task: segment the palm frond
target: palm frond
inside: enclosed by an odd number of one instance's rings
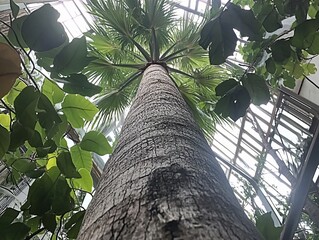
[[[135,49],[133,45],[131,47],[127,47],[123,48],[118,40],[106,29],[100,26],[92,26],[94,33],[87,33],[85,34],[87,38],[89,43],[90,53],[93,55],[100,55],[101,58],[107,58],[110,62],[117,63],[127,62],[132,62],[136,63],[137,62],[144,63],[145,59],[141,53]]]
[[[152,38],[152,31],[155,31],[157,44],[158,44],[158,50],[162,49],[166,45],[170,42],[170,29],[173,24],[175,16],[175,6],[173,3],[169,3],[165,0],[153,0],[151,1],[143,1],[140,22],[139,22],[141,27],[138,30],[138,35],[141,41],[145,41],[144,42],[146,46]]]
[[[193,68],[198,67],[209,64],[207,52],[202,49],[198,44],[198,41],[200,37],[200,30],[202,26],[198,21],[197,17],[189,13],[185,13],[184,17],[178,20],[176,28],[172,29],[172,42],[174,43],[174,47],[170,49],[170,47],[166,50],[171,52],[169,54],[166,52],[166,56],[161,58],[169,63],[182,70],[187,71],[192,71]]]
[[[121,86],[119,88],[108,91],[103,93],[98,96],[95,102],[100,110],[95,118],[92,122],[91,127],[93,128],[103,129],[109,125],[113,121],[118,121],[125,110],[130,104],[137,90],[138,84],[130,81],[130,85],[125,87]],[[137,79],[139,76],[137,74],[133,80]]]
[[[210,90],[214,90],[218,84],[230,78],[230,73],[228,70],[218,66],[209,65],[203,68],[195,69],[192,74],[196,84],[209,88]]]
[[[134,68],[124,68],[119,66],[115,66],[111,64],[107,61],[102,59],[96,59],[92,61],[91,61],[87,67],[83,70],[83,72],[88,78],[92,83],[97,84],[104,88],[103,92],[107,92],[111,90],[112,89],[119,88],[125,81],[125,79],[127,79],[133,74],[138,71],[139,72],[140,71]]]
[[[131,51],[123,51],[123,50],[117,42],[117,41],[111,38],[105,33],[104,33],[103,29],[98,30],[96,29],[94,34],[88,33],[84,34],[87,38],[90,45],[91,50],[96,49],[103,56],[110,56],[115,60],[120,61],[120,59],[124,58],[126,54],[131,54]]]
[[[194,119],[197,123],[204,133],[205,136],[210,140],[212,136],[216,129],[216,125],[217,121],[213,121],[213,120],[210,115],[209,115],[200,109],[198,105],[199,105],[199,99],[195,94],[191,93],[191,90],[185,85],[181,85],[180,84],[179,89],[184,99],[188,105],[193,115]]]
[[[120,45],[122,49],[127,48],[131,49],[135,47],[138,49],[148,62],[150,60],[150,56],[146,49],[134,39],[137,35],[137,31],[140,27],[139,22],[133,17],[135,16],[134,11],[128,7],[125,1],[101,0],[90,0],[89,8],[92,14],[96,16],[95,23],[96,28],[102,28],[97,26],[103,26],[108,34],[112,35],[117,41]],[[134,1],[126,1],[132,3]],[[136,7],[139,8],[138,4]]]
[[[193,114],[195,120],[202,129],[206,137],[210,140],[216,129],[216,125],[229,120],[223,118],[215,113],[214,110],[216,104],[218,100],[215,93],[215,87],[224,79],[218,78],[209,81],[212,82],[201,81],[207,85],[200,84],[193,78],[184,77],[181,75],[173,75],[173,78],[179,87],[179,91],[180,91],[183,97],[189,106]]]

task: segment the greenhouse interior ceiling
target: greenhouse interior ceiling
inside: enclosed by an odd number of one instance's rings
[[[319,99],[313,89],[318,88],[314,80],[306,79],[301,81],[292,90],[284,87],[277,89],[271,89],[271,98],[268,103],[259,106],[251,105],[244,116],[236,121],[230,121],[217,125],[213,138],[209,142],[239,201],[248,216],[253,220],[255,215],[270,212],[275,227],[284,226],[284,231],[294,227],[296,231],[295,239],[305,239],[306,233],[314,231],[312,226],[319,226],[319,222],[314,222],[310,220],[307,214],[314,214],[319,221],[319,172],[317,168],[319,145],[318,141],[319,127]],[[90,23],[95,20],[87,11],[86,7],[87,3],[83,0],[45,1],[21,1],[16,2],[29,13],[42,6],[45,2],[49,2],[60,14],[59,20],[66,30],[69,39],[80,38],[85,32],[90,31]],[[171,2],[177,6],[179,14],[190,14],[202,17],[204,13],[210,6],[209,0],[183,0]],[[31,179],[24,179],[17,187],[9,185],[10,191],[16,196],[9,195],[0,198],[0,208],[1,212],[14,201],[19,194],[25,198],[26,194],[25,190]],[[96,156],[93,173],[93,178],[97,183],[107,159]],[[243,68],[245,64],[240,53],[236,51],[228,60],[229,65]],[[108,138],[114,140],[122,126],[123,121],[119,121],[104,132]],[[0,19],[8,23],[8,1],[0,1],[1,6]],[[3,165],[0,174],[0,181],[5,183],[7,171]],[[295,216],[302,212],[301,219],[296,225],[294,220]],[[245,38],[240,40],[245,43]],[[241,46],[239,42],[237,49]]]

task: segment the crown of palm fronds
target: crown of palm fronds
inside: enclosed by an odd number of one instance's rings
[[[94,59],[86,69],[86,73],[92,81],[100,84],[104,90],[95,100],[100,110],[98,116],[94,122],[95,126],[102,128],[109,125],[111,121],[116,120],[130,104],[136,92],[140,78],[145,68],[151,63],[158,63],[166,67],[193,113],[196,120],[208,137],[214,131],[216,123],[223,120],[213,112],[214,106],[217,101],[214,90],[217,84],[228,78],[226,69],[209,65],[207,54],[198,44],[200,30],[203,26],[202,22],[198,21],[199,17],[186,13],[180,18],[175,13],[175,5],[165,0],[123,0],[91,0],[89,6],[90,12],[95,16],[95,20],[91,27],[92,31],[86,35],[89,41],[91,55]]]

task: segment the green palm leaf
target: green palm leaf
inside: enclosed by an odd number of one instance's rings
[[[174,79],[177,84],[182,95],[185,100],[190,107],[193,114],[194,118],[202,129],[206,137],[210,140],[216,129],[216,124],[219,123],[225,122],[225,119],[221,117],[214,112],[215,105],[218,99],[215,93],[215,87],[221,82],[229,78],[223,69],[212,66],[208,66],[201,69],[197,69],[192,78],[189,78],[179,74],[174,74]]]
[[[134,85],[121,90],[115,89],[98,97],[95,102],[100,110],[92,123],[92,127],[98,128],[100,130],[110,125],[111,122],[119,119],[124,112],[124,111],[130,104],[134,95],[137,89],[137,84],[132,84]]]
[[[91,12],[95,15],[95,22],[92,27],[92,32],[86,35],[89,40],[90,48],[90,53],[94,60],[86,67],[85,72],[91,80],[99,83],[104,89],[95,101],[101,111],[94,122],[95,126],[106,126],[120,117],[129,105],[135,94],[139,77],[148,65],[154,63],[164,64],[179,88],[182,95],[192,111],[195,119],[207,137],[211,137],[215,129],[215,124],[224,120],[213,112],[217,99],[215,93],[215,87],[222,81],[229,78],[225,69],[209,65],[207,54],[198,44],[200,36],[200,30],[203,26],[198,17],[188,13],[179,19],[175,14],[175,5],[165,0],[125,0],[121,1],[107,0],[93,0],[89,3]]]

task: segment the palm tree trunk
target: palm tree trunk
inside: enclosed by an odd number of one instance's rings
[[[221,168],[213,156],[212,152],[199,128],[194,121],[192,115],[178,90],[162,66],[153,64],[149,66],[144,73],[136,98],[125,121],[117,146],[105,169],[94,197],[87,210],[78,239],[88,240],[101,239],[146,239],[212,239],[243,240],[260,239],[260,235],[247,217],[237,201]]]

